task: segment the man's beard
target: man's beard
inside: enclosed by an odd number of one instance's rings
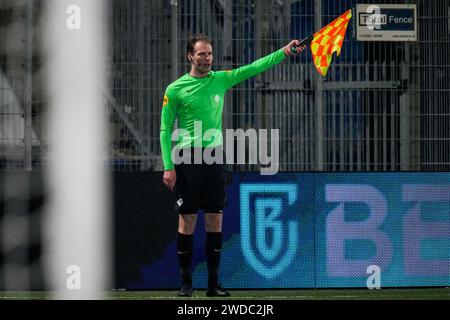
[[[196,65],[196,69],[198,73],[206,74],[207,73],[211,70],[211,66],[204,66]]]

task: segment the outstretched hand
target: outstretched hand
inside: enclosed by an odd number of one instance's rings
[[[300,46],[300,41],[298,40],[292,40],[292,41],[288,43],[284,48],[283,46],[283,50],[286,56],[294,55],[299,54],[305,50],[306,46],[304,45]],[[295,52],[297,53],[294,53]]]

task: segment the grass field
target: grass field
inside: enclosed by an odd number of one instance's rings
[[[297,290],[239,290],[231,291],[232,297],[226,299],[241,300],[263,300],[267,299],[272,300],[400,300],[450,300],[450,288],[403,288],[401,289],[383,289],[379,290],[357,289],[333,289]],[[166,300],[179,299],[176,295],[176,291],[115,291],[107,293],[105,299],[116,300]],[[33,300],[46,299],[50,296],[47,292],[37,291],[29,292],[0,292],[0,300]],[[194,291],[194,296],[188,300],[204,300],[209,298],[205,297],[205,292],[203,291]]]

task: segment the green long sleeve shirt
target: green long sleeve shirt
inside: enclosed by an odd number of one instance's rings
[[[250,64],[228,71],[210,71],[206,77],[199,78],[193,77],[187,73],[169,85],[165,92],[161,117],[160,140],[164,170],[174,169],[174,164],[171,158],[172,136],[175,120],[178,119],[178,135],[176,142],[176,148],[197,147],[215,147],[222,144],[222,136],[204,135],[209,129],[215,129],[222,134],[222,114],[225,94],[230,88],[251,77],[258,75],[274,65],[283,61],[285,57],[284,51],[280,49],[271,54],[257,60]]]

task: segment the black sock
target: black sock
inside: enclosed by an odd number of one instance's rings
[[[177,252],[179,263],[180,269],[180,273],[182,280],[182,284],[188,284],[192,285],[191,266],[192,262],[193,248],[193,235],[185,235],[178,232],[177,243]]]
[[[218,274],[220,263],[221,254],[222,248],[222,232],[206,232],[206,250],[208,273],[208,287],[212,288],[218,286]]]

